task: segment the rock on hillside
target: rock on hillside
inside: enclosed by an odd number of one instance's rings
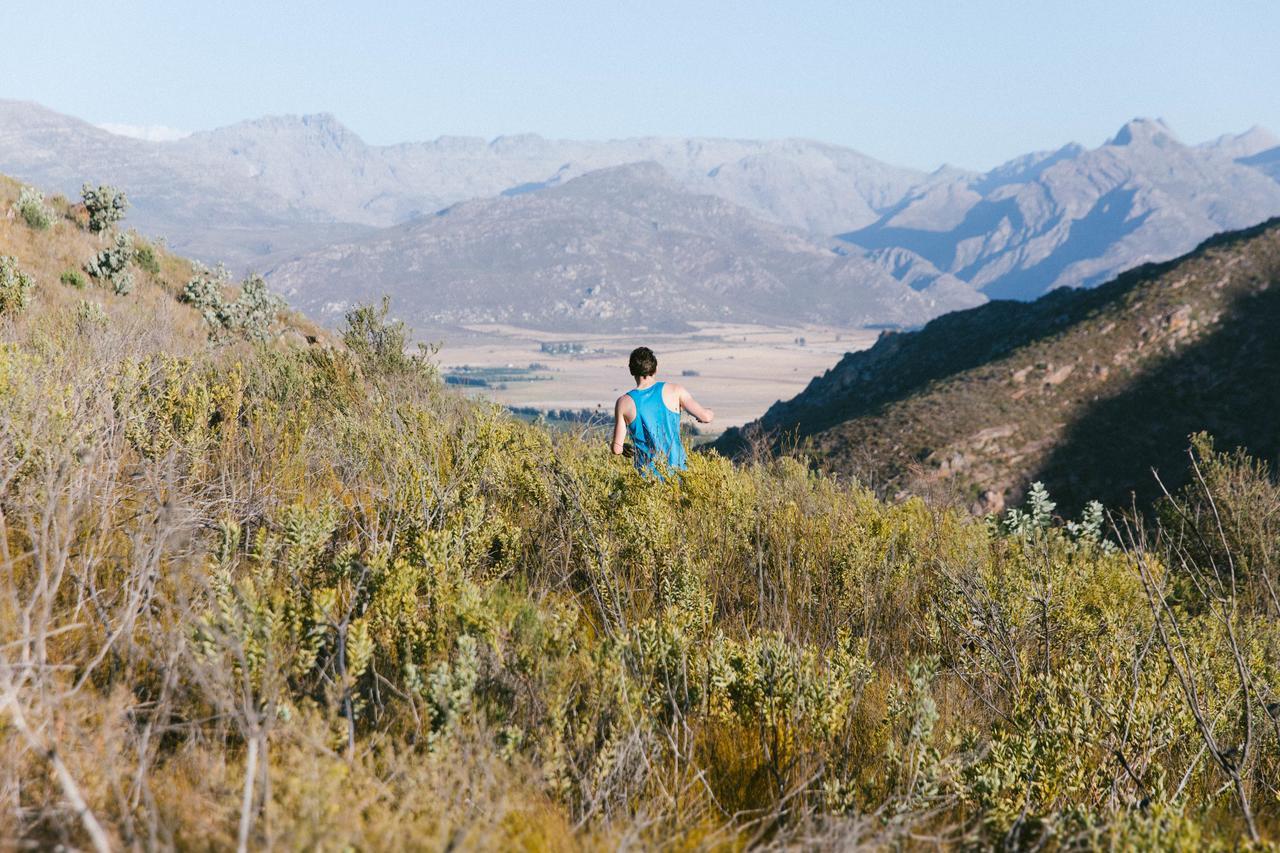
[[[1186,466],[1181,454],[1189,434],[1205,429],[1226,445],[1244,445],[1263,459],[1280,452],[1280,344],[1280,219],[1251,229],[1217,237],[1177,261],[1140,267],[1095,290],[1057,290],[1031,303],[997,302],[934,320],[918,332],[885,335],[870,350],[850,354],[791,401],[777,404],[744,432],[730,431],[717,446],[724,452],[741,452],[752,433],[808,439],[821,467],[860,476],[889,495],[933,481],[949,481],[960,487],[981,511],[997,508],[1035,479],[1044,479],[1066,509],[1095,497],[1121,504],[1137,491],[1140,504],[1155,495],[1154,466],[1171,486]]]
[[[979,304],[984,298],[960,284],[930,282],[917,291],[871,260],[809,239],[802,233],[759,220],[742,207],[714,196],[690,193],[655,163],[600,170],[542,191],[459,204],[439,214],[287,262],[271,272],[269,281],[295,304],[322,318],[340,315],[350,304],[390,293],[397,313],[419,329],[467,323],[508,323],[546,329],[687,329],[687,321],[914,325],[952,309]]]
[[[906,248],[993,298],[1034,298],[1058,286],[1092,286],[1138,264],[1178,256],[1216,232],[1250,226],[1280,213],[1280,186],[1258,159],[1272,137],[1261,128],[1196,147],[1181,144],[1162,121],[1136,120],[1125,125],[1110,141],[1092,151],[1073,144],[1053,152],[1023,156],[986,174],[936,182],[912,193],[874,224],[845,235],[845,239],[867,249]]]

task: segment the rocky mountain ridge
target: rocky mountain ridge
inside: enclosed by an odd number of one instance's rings
[[[1280,219],[1216,238],[1176,261],[1137,268],[1094,290],[1057,290],[1029,304],[1002,301],[939,318],[917,332],[884,335],[870,350],[850,354],[795,398],[774,405],[758,423],[726,435],[718,445],[723,452],[742,453],[757,435],[774,447],[801,441],[822,467],[860,477],[887,495],[919,490],[932,482],[948,482],[965,494],[978,512],[998,509],[1038,478],[1071,510],[1092,497],[1122,505],[1136,492],[1140,502],[1156,496],[1153,467],[1174,487],[1189,434],[1207,430],[1225,446],[1246,446],[1260,458],[1273,458],[1280,449],[1280,339],[1273,333],[1280,316]]]
[[[868,224],[912,187],[930,182],[927,174],[885,164],[850,149],[804,140],[761,141],[693,138],[648,138],[606,141],[549,140],[529,133],[492,139],[443,136],[431,142],[370,146],[331,115],[271,116],[165,142],[150,142],[114,135],[92,125],[30,103],[0,100],[0,169],[52,192],[75,193],[84,179],[113,182],[132,192],[139,225],[169,238],[172,245],[208,258],[211,253],[234,264],[262,263],[262,258],[306,250],[346,227],[349,237],[428,215],[460,201],[536,191],[600,168],[650,161],[658,163],[687,190],[726,198],[765,220],[824,236]],[[282,224],[302,225],[324,232],[317,241],[282,228]],[[245,232],[262,231],[267,237],[250,239]],[[206,216],[209,205],[217,209],[217,218]]]
[[[1265,166],[1273,151],[1280,162],[1274,137],[1260,128],[1198,146],[1183,145],[1161,120],[1138,119],[1125,124],[1110,140],[1094,150],[1075,145],[1016,159],[983,175],[959,177],[912,193],[873,225],[843,235],[850,242],[868,249],[906,248],[993,298],[1032,299],[1057,287],[1094,286],[1137,264],[1176,257],[1215,233],[1247,227],[1280,213],[1280,186]]]

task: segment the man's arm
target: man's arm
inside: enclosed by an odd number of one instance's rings
[[[699,423],[706,424],[710,424],[714,418],[714,413],[711,409],[704,407],[697,402],[689,391],[682,386],[679,386],[679,400],[681,408],[689,412]]]
[[[622,455],[624,451],[627,428],[625,417],[627,398],[625,394],[615,402],[615,422],[611,444],[611,450],[614,455]]]

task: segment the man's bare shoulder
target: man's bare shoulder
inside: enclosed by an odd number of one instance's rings
[[[679,396],[686,394],[688,390],[682,385],[675,382],[666,382],[665,385],[670,391]]]
[[[615,402],[615,410],[627,411],[633,409],[634,409],[634,403],[630,394],[622,394]]]

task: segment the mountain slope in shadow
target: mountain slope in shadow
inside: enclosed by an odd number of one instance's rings
[[[1093,498],[1115,505],[1134,499],[1141,508],[1160,495],[1160,481],[1173,491],[1188,478],[1187,436],[1202,431],[1212,434],[1220,447],[1245,447],[1257,458],[1275,459],[1280,446],[1280,281],[1271,281],[1255,292],[1242,294],[1229,308],[1214,332],[1145,373],[1115,395],[1092,402],[1067,430],[1029,480],[1043,480],[1063,506],[1074,508]]]
[[[1280,339],[1273,333],[1280,315],[1280,219],[1213,238],[1179,260],[1135,269],[1092,291],[1056,291],[1030,304],[999,302],[935,320],[919,332],[886,336],[868,351],[850,354],[793,400],[773,406],[758,423],[727,433],[716,446],[722,453],[742,453],[752,432],[771,436],[773,445],[802,439],[822,468],[856,476],[890,497],[944,480],[960,488],[980,512],[1000,508],[1036,478],[1044,479],[1068,511],[1093,498],[1124,503],[1132,490],[1145,498],[1155,489],[1151,466],[1172,478],[1181,471],[1187,434],[1204,428],[1225,444],[1243,445],[1264,456],[1276,452],[1280,359]]]

